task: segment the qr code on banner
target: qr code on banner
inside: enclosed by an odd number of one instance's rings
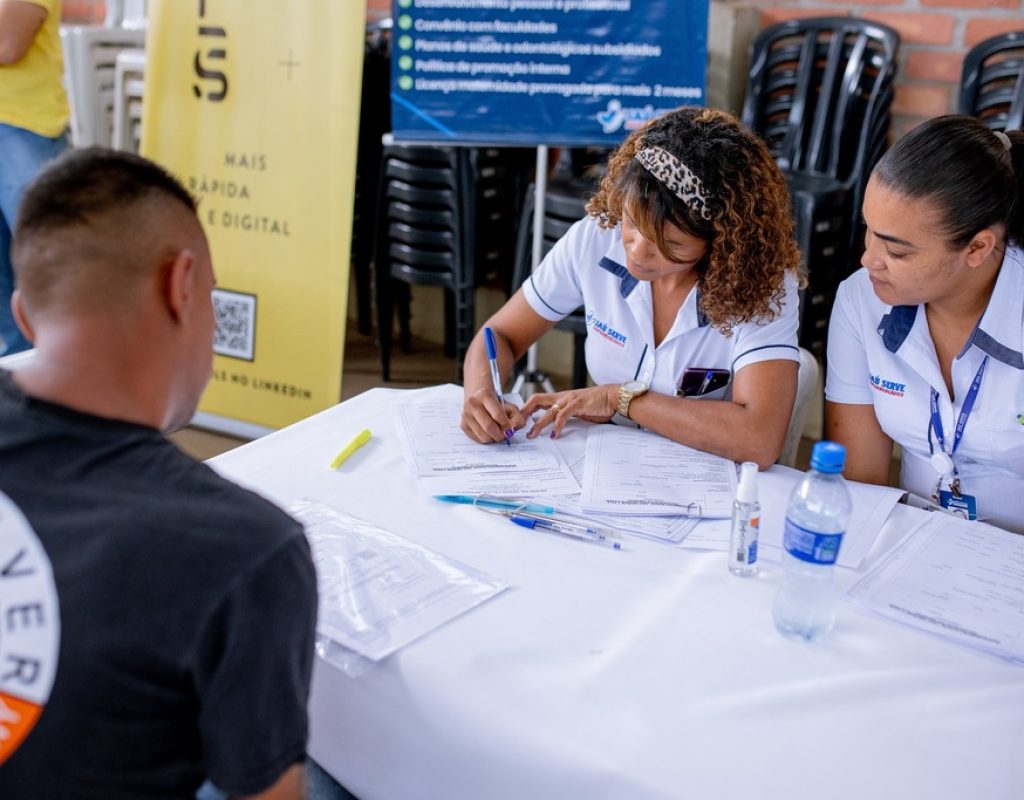
[[[254,359],[254,344],[256,324],[256,296],[222,289],[213,289],[213,300],[216,324],[214,339],[214,352],[220,355],[251,361]]]

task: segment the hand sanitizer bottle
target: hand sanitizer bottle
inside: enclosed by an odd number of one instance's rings
[[[728,567],[730,572],[739,576],[751,576],[757,574],[757,548],[760,517],[760,507],[757,495],[757,480],[758,466],[752,462],[745,462],[741,466],[737,495],[733,505],[732,525],[728,558]]]

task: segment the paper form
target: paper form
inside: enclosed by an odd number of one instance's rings
[[[733,461],[684,446],[652,432],[605,424],[590,431],[587,441],[581,506],[588,512],[641,515],[688,515],[715,518],[730,517],[736,484],[736,470]]]
[[[883,616],[961,644],[987,651],[1024,665],[1024,536],[1008,532],[980,522],[967,522],[942,513],[932,513],[866,575],[848,591],[847,596],[863,607]]]
[[[426,490],[434,494],[457,493],[503,495],[538,495],[579,493],[579,485],[554,443],[548,438],[527,439],[524,431],[517,432],[510,447],[503,444],[480,444],[469,440],[459,427],[462,408],[462,400],[405,401],[399,405],[398,424],[407,462]]]
[[[402,537],[312,500],[299,500],[288,509],[304,526],[316,568],[319,600],[317,632],[367,658],[377,661],[503,591],[508,585],[480,571],[443,556]]]
[[[859,566],[875,541],[889,515],[901,495],[901,490],[853,482],[847,482],[852,501],[852,512],[836,563],[840,566],[854,568]],[[792,490],[803,477],[803,473],[787,467],[776,465],[758,474],[758,492],[761,511],[758,546],[759,559],[778,561],[781,557],[786,510]],[[728,550],[731,528],[729,521],[696,521],[690,530],[685,531],[680,546],[693,549]]]
[[[682,539],[689,527],[690,519],[679,516],[656,516],[616,515],[585,511],[581,504],[581,495],[578,493],[570,496],[552,496],[544,499],[561,512],[583,519],[595,526],[664,542],[677,543]],[[582,485],[585,465],[585,437],[579,439],[576,446],[565,447],[567,440],[562,440],[563,452],[569,462],[569,467],[577,481]],[[594,427],[588,426],[587,433]]]

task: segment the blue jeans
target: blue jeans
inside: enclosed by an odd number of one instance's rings
[[[10,246],[18,208],[25,189],[46,163],[68,148],[67,134],[62,134],[55,138],[44,137],[20,128],[0,123],[0,337],[3,341],[0,356],[28,349],[31,345],[16,326],[10,306],[10,302],[14,287],[14,277],[10,257]]]

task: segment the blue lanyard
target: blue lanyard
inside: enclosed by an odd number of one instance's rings
[[[934,447],[930,436],[933,430],[940,449],[952,457],[958,448],[963,436],[964,430],[971,413],[981,385],[988,359],[986,354],[979,368],[962,405],[955,429],[954,436],[950,450],[946,450],[942,421],[938,408],[938,392],[931,387],[930,402],[931,421],[929,431],[929,442],[930,452],[934,453]]]

